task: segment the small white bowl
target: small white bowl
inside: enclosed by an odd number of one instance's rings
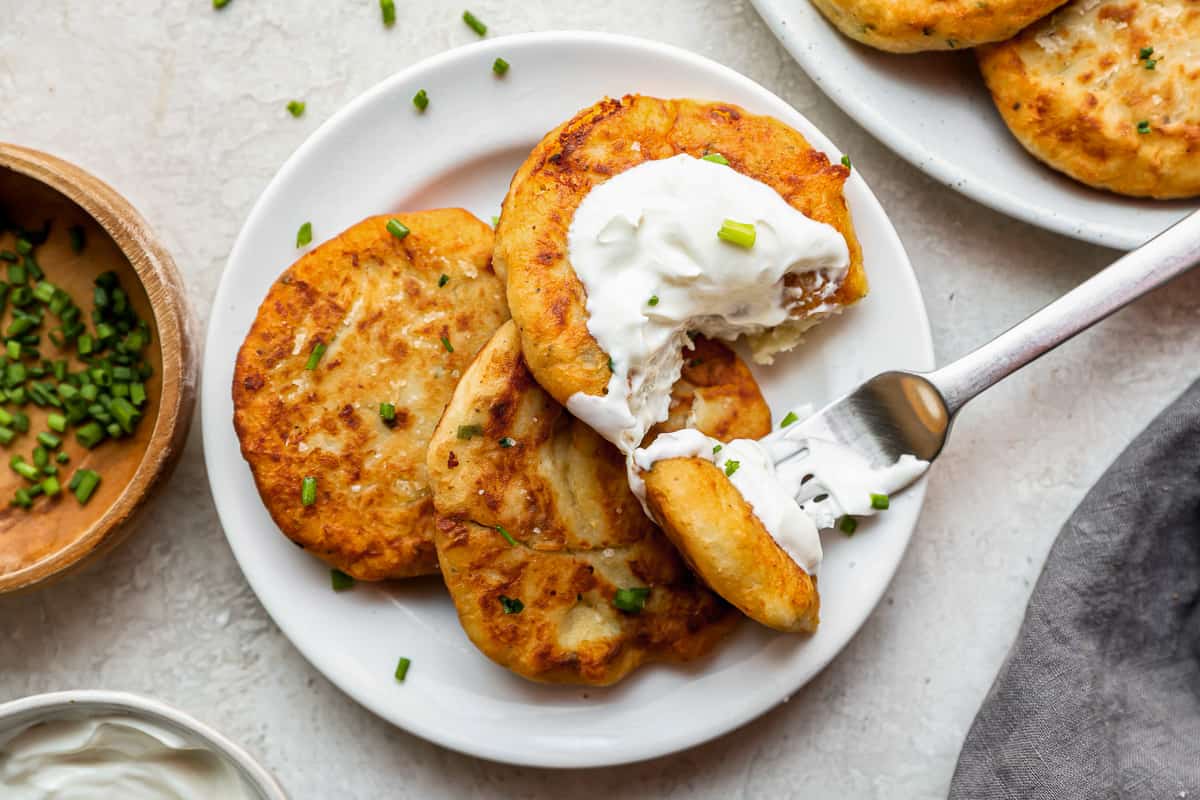
[[[35,723],[66,719],[79,719],[99,715],[117,713],[148,721],[175,733],[195,745],[209,749],[229,762],[261,800],[288,800],[286,793],[272,775],[241,747],[206,725],[185,713],[157,700],[129,693],[98,690],[84,690],[40,694],[0,704],[0,737]]]

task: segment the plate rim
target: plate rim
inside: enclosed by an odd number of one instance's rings
[[[209,488],[225,537],[243,575],[264,610],[300,655],[333,686],[380,719],[434,744],[475,757],[518,766],[549,768],[593,768],[635,763],[676,753],[733,732],[786,700],[828,666],[859,633],[890,586],[910,544],[923,509],[927,482],[926,476],[906,491],[916,509],[895,562],[884,569],[886,575],[848,638],[784,692],[769,691],[758,697],[749,696],[736,714],[729,714],[718,723],[661,736],[652,748],[641,745],[595,753],[553,754],[532,753],[426,724],[424,720],[403,718],[371,703],[369,694],[352,682],[342,680],[328,655],[301,643],[287,615],[277,614],[274,604],[265,599],[251,571],[245,568],[232,532],[236,527],[232,497],[225,499],[217,481],[209,480]],[[720,74],[793,110],[815,130],[823,141],[813,143],[822,149],[837,152],[827,137],[790,104],[754,80],[721,63],[678,46],[629,35],[582,31],[541,31],[490,38],[451,49],[419,61],[389,75],[344,104],[310,134],[278,168],[242,223],[214,294],[205,342],[204,375],[221,374],[210,368],[231,355],[220,350],[221,331],[212,322],[233,289],[231,276],[246,247],[245,232],[258,222],[281,189],[282,180],[324,136],[397,84],[409,83],[452,63],[473,58],[480,52],[511,45],[560,47],[583,44],[635,49]],[[914,350],[920,353],[918,369],[932,369],[935,364],[931,325],[920,284],[897,230],[876,196],[863,180],[864,202],[873,203],[882,219],[881,234],[902,257],[910,282],[912,304],[920,323]],[[216,453],[223,448],[221,441],[232,428],[229,420],[214,418],[213,411],[220,410],[218,393],[228,390],[207,380],[201,388],[201,421],[205,463],[209,475],[220,474]]]
[[[818,58],[802,48],[796,26],[787,24],[787,16],[778,0],[749,0],[760,18],[791,57],[820,90],[857,124],[915,168],[946,186],[997,212],[1037,227],[1080,241],[1125,251],[1137,248],[1149,239],[1136,233],[1106,227],[1082,218],[1065,216],[1061,211],[1024,201],[1014,193],[996,189],[987,181],[943,158],[935,148],[929,147],[916,138],[891,127],[883,114],[838,83],[826,81],[826,72],[819,68]]]

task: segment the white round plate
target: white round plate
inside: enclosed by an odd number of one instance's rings
[[[1168,227],[1195,208],[1196,202],[1140,200],[1091,189],[1044,166],[1021,148],[996,111],[971,52],[900,55],[881,52],[842,36],[808,0],[751,0],[764,20],[813,81],[845,112],[896,153],[937,180],[991,208],[1034,225],[1075,238],[1120,249],[1133,249]]]
[[[746,621],[711,657],[684,667],[650,665],[610,689],[548,686],[528,682],[491,663],[469,643],[437,578],[331,591],[328,567],[295,547],[278,532],[258,497],[232,426],[231,384],[236,353],[270,284],[298,255],[293,245],[298,226],[311,219],[316,240],[326,239],[373,213],[462,205],[485,220],[497,212],[513,172],[543,134],[604,96],[631,93],[724,100],[790,123],[836,160],[841,155],[820,132],[776,96],[730,69],[679,49],[631,38],[579,33],[540,33],[488,40],[419,63],[365,93],[329,120],[287,161],[254,207],[233,249],[215,300],[209,328],[202,395],[204,445],[213,495],[234,554],[266,609],[299,650],[335,684],[370,710],[417,735],[462,752],[509,763],[561,767],[612,765],[650,758],[701,743],[738,727],[785,699],[827,664],[858,630],[879,600],[901,559],[923,502],[924,485],[918,484],[896,499],[889,512],[862,526],[853,539],[830,535],[821,576],[823,622],[813,638],[777,635]],[[930,331],[920,291],[897,234],[865,183],[854,174],[845,191],[864,250],[873,293],[855,309],[815,331],[806,347],[758,375],[775,414],[797,402],[822,403],[884,368],[932,368]],[[396,660],[403,655],[413,662],[403,685],[392,679]],[[426,113],[415,112],[410,98],[423,87],[431,99]],[[507,76],[497,79],[490,67],[498,55],[512,63]]]

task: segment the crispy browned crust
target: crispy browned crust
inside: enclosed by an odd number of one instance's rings
[[[1091,186],[1133,196],[1167,199],[1200,196],[1200,64],[1195,57],[1200,39],[1200,0],[1106,0],[1083,3],[1076,0],[1010,41],[979,50],[981,70],[1003,119],[1025,148],[1043,162]],[[1153,46],[1153,70],[1139,51]],[[1139,133],[1139,122],[1149,125],[1149,133]]]
[[[802,316],[820,301],[846,307],[865,295],[867,287],[862,255],[842,192],[849,170],[812,148],[798,132],[772,118],[750,114],[730,104],[629,96],[619,99],[606,99],[586,109],[545,137],[534,149],[513,178],[497,231],[496,262],[500,274],[506,274],[508,297],[527,362],[538,382],[562,404],[575,392],[602,395],[609,378],[608,357],[587,330],[586,294],[567,257],[567,233],[576,208],[594,186],[640,163],[686,153],[697,157],[716,151],[728,158],[731,167],[772,187],[794,207],[814,219],[831,225],[845,236],[851,255],[851,269],[835,295],[822,301],[814,297],[796,304],[792,314]]]
[[[624,461],[619,452],[540,389],[525,366],[515,325],[503,325],[465,374],[429,444],[429,473],[439,514],[436,541],[443,575],[467,635],[486,656],[524,677],[543,682],[607,685],[648,661],[686,661],[706,654],[736,623],[738,615],[694,577],[659,530],[647,518],[629,490]],[[696,396],[678,401],[677,414],[687,418],[686,408],[708,408],[697,415],[736,435],[758,437],[769,431],[769,414],[747,368],[722,345],[702,344],[710,359],[687,372],[678,392]],[[650,587],[646,608],[637,615],[618,611],[611,603],[618,588]],[[523,602],[521,613],[505,613],[501,596]],[[511,546],[500,528],[517,542]]]
[[[810,633],[816,630],[819,620],[819,598],[815,581],[781,549],[728,478],[709,461],[698,458],[676,458],[656,462],[651,470],[643,474],[649,504],[667,535],[693,569],[713,590],[759,623],[781,631]]]
[[[1023,28],[1062,5],[1065,0],[899,0],[812,0],[813,4],[844,34],[867,45],[887,51],[901,53],[962,49],[1010,38]]]
[[[492,229],[462,209],[446,209],[397,216],[412,232],[401,241],[386,230],[387,216],[367,219],[301,257],[271,288],[238,355],[233,386],[234,424],[263,502],[281,531],[301,547],[356,578],[364,580],[399,578],[438,571],[433,539],[434,513],[425,467],[425,451],[431,433],[462,372],[497,327],[508,318],[502,283],[491,269]],[[300,502],[300,486],[305,475],[318,477],[318,502],[305,508]],[[314,371],[304,369],[314,344],[319,341],[329,348]],[[396,404],[396,425],[385,426],[377,410],[382,401]],[[451,342],[452,354],[441,344],[443,335]],[[444,287],[437,286],[442,273],[449,279]]]

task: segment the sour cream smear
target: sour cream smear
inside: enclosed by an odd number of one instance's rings
[[[792,412],[800,420],[759,440],[740,439],[724,443],[691,428],[661,435],[646,447],[636,449],[631,458],[630,479],[633,490],[645,504],[645,492],[641,472],[649,471],[657,461],[683,457],[696,457],[708,460],[724,471],[776,543],[809,574],[815,574],[823,557],[819,530],[834,527],[842,516],[865,517],[877,514],[871,495],[890,495],[908,486],[925,472],[930,463],[905,454],[896,463],[876,468],[856,451],[829,438],[807,407]]]
[[[844,237],[832,226],[815,221],[793,208],[772,188],[725,165],[685,155],[646,161],[593,188],[578,206],[568,232],[569,259],[587,294],[588,330],[611,359],[612,373],[603,397],[580,392],[568,398],[567,409],[627,454],[639,446],[650,427],[668,416],[671,388],[680,376],[690,331],[726,340],[771,329],[789,320],[790,290],[784,285],[786,275],[815,272],[817,290],[832,296],[849,269],[849,251]],[[757,240],[748,249],[717,238],[725,219],[753,224]],[[835,309],[819,305],[810,313],[816,317]]]

